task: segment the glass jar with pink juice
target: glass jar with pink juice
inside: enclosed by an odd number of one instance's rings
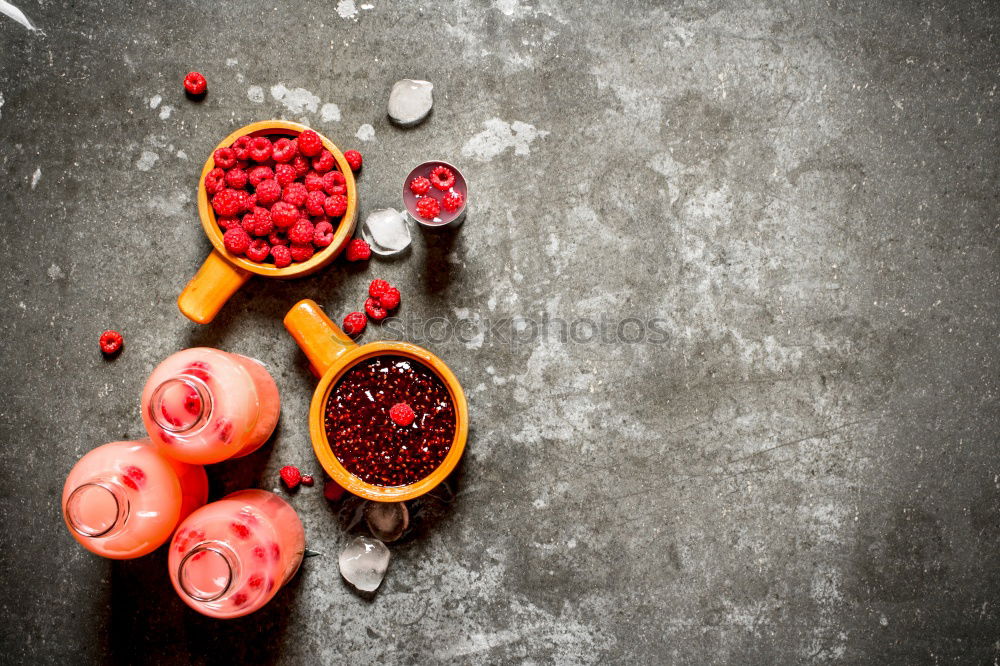
[[[208,464],[246,455],[258,449],[272,434],[280,415],[280,400],[276,384],[264,365],[255,359],[210,348],[191,348],[173,354],[159,364],[148,379],[142,394],[142,417],[150,437],[163,453],[180,461],[199,464]]]
[[[304,528],[294,509],[276,494],[262,490],[245,490],[233,493],[194,512],[180,525],[170,545],[168,564],[170,577],[176,591],[187,604],[204,615],[219,618],[235,618],[254,612],[271,600],[282,586],[293,577],[302,561],[305,548]]]
[[[162,455],[148,440],[112,442],[101,446],[84,455],[71,470],[64,485],[62,500],[63,516],[72,536],[88,550],[102,556],[115,559],[135,558],[153,551],[168,539],[180,521],[206,502],[208,493],[208,479],[202,466],[185,464]]]

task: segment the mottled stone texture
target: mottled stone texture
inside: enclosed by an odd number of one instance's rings
[[[360,3],[16,1],[44,36],[0,16],[0,174],[3,335],[0,397],[3,662],[283,663],[993,663],[1000,651],[1000,454],[998,450],[998,131],[1000,6],[995,2],[564,2]],[[170,589],[162,552],[133,562],[103,562],[76,547],[61,524],[57,496],[67,470],[83,452],[105,441],[142,435],[137,405],[141,385],[157,361],[183,346],[210,345],[257,356],[273,369],[283,395],[282,422],[272,444],[249,459],[211,468],[214,496],[249,485],[274,488],[279,466],[291,462],[317,473],[305,421],[314,381],[280,321],[297,298],[314,297],[337,318],[359,306],[374,275],[401,286],[404,320],[364,335],[421,341],[448,361],[467,389],[473,420],[468,452],[451,485],[412,507],[415,531],[393,550],[389,575],[375,598],[359,598],[338,577],[335,554],[361,526],[355,503],[329,508],[316,487],[294,496],[316,556],[266,610],[237,622],[213,622],[186,609]],[[401,179],[419,161],[442,157],[463,167],[474,197],[467,224],[453,236],[420,234],[403,260],[334,266],[308,280],[248,283],[209,327],[186,322],[173,302],[210,247],[198,225],[193,193],[201,163],[219,138],[244,123],[274,117],[301,119],[366,157],[360,187],[363,210],[400,205]],[[401,77],[435,82],[435,109],[424,125],[403,131],[384,117],[388,89]],[[127,351],[113,363],[99,358],[96,337],[107,326],[124,331]],[[211,92],[201,104],[183,98],[180,79],[191,68],[206,74]],[[417,322],[443,317],[428,333]]]

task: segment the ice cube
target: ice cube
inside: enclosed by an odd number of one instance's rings
[[[393,542],[400,538],[408,527],[409,515],[405,502],[367,502],[365,509],[365,516],[367,524],[373,536],[384,542]]]
[[[387,569],[390,557],[390,553],[385,544],[378,540],[363,536],[358,536],[350,542],[340,555],[339,560],[340,571],[345,580],[359,590],[368,592],[375,591],[380,585]]]
[[[374,210],[367,217],[362,225],[361,233],[365,241],[369,243],[374,253],[384,256],[389,256],[397,254],[403,251],[410,245],[411,237],[407,219],[401,212],[391,208]]]
[[[418,124],[425,119],[430,112],[433,104],[433,84],[427,81],[404,79],[394,84],[390,93],[388,104],[388,114],[391,120],[398,125],[406,127]]]

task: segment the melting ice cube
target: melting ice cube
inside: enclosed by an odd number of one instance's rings
[[[365,516],[368,527],[374,536],[384,542],[391,542],[400,538],[408,527],[409,517],[408,510],[404,502],[367,502],[365,509]]]
[[[342,552],[339,558],[339,566],[342,576],[352,585],[359,590],[369,592],[374,591],[380,586],[388,566],[390,555],[388,548],[381,541],[363,536],[359,536],[352,540]]]
[[[398,254],[404,250],[410,245],[411,239],[408,223],[405,215],[391,208],[372,211],[367,217],[362,225],[361,234],[376,254],[387,256]]]
[[[434,85],[428,81],[404,79],[395,83],[390,93],[388,104],[388,115],[393,122],[401,126],[413,126],[424,120],[430,112],[433,104],[432,90]]]

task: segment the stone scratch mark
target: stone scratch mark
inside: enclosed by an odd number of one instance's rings
[[[855,425],[876,420],[877,419],[861,419],[831,428],[796,439],[783,442],[767,448],[755,452],[739,458],[729,460],[726,464],[730,465],[763,455],[785,447],[793,446],[810,440],[826,438],[839,431]]]

